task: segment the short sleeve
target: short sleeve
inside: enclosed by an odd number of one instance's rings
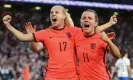
[[[128,58],[126,61],[127,65],[130,65],[130,60]]]
[[[108,44],[104,41],[101,39],[101,46],[103,49],[107,49]]]
[[[82,32],[81,28],[75,27],[71,27],[71,30],[74,35],[74,36],[78,33]]]
[[[118,66],[118,60],[120,59],[118,59],[115,64],[115,66]]]
[[[108,46],[106,42],[103,42],[102,45],[103,48],[106,49],[107,49],[107,45]]]
[[[82,31],[81,28],[76,27],[72,27],[71,31],[72,29],[73,38],[74,36],[74,42],[77,38],[77,35],[78,37],[80,33],[81,35]]]
[[[46,35],[47,35],[46,30],[42,30],[40,31],[34,32],[33,35],[36,42],[40,42],[45,41]]]

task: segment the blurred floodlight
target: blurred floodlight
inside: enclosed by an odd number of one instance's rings
[[[4,8],[11,8],[13,6],[10,4],[4,4]]]
[[[37,6],[36,5],[35,10],[41,10],[41,7]]]

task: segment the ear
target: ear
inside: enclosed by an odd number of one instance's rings
[[[95,22],[95,26],[98,26],[98,24],[99,23]]]

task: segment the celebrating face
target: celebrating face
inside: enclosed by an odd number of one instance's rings
[[[56,28],[62,25],[64,25],[65,16],[64,12],[64,8],[61,6],[56,6],[52,7],[50,14],[50,19],[53,27]]]
[[[83,31],[88,33],[94,31],[96,26],[97,26],[96,17],[95,19],[95,14],[93,12],[89,11],[85,11],[85,13],[84,11],[81,17],[81,21],[80,19],[81,23],[81,24]]]

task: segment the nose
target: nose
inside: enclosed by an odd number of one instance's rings
[[[85,18],[85,22],[89,22],[89,19],[87,18]]]
[[[85,22],[90,22],[87,20],[85,20]]]
[[[90,21],[88,20],[90,19],[87,19],[86,18],[85,23]]]

